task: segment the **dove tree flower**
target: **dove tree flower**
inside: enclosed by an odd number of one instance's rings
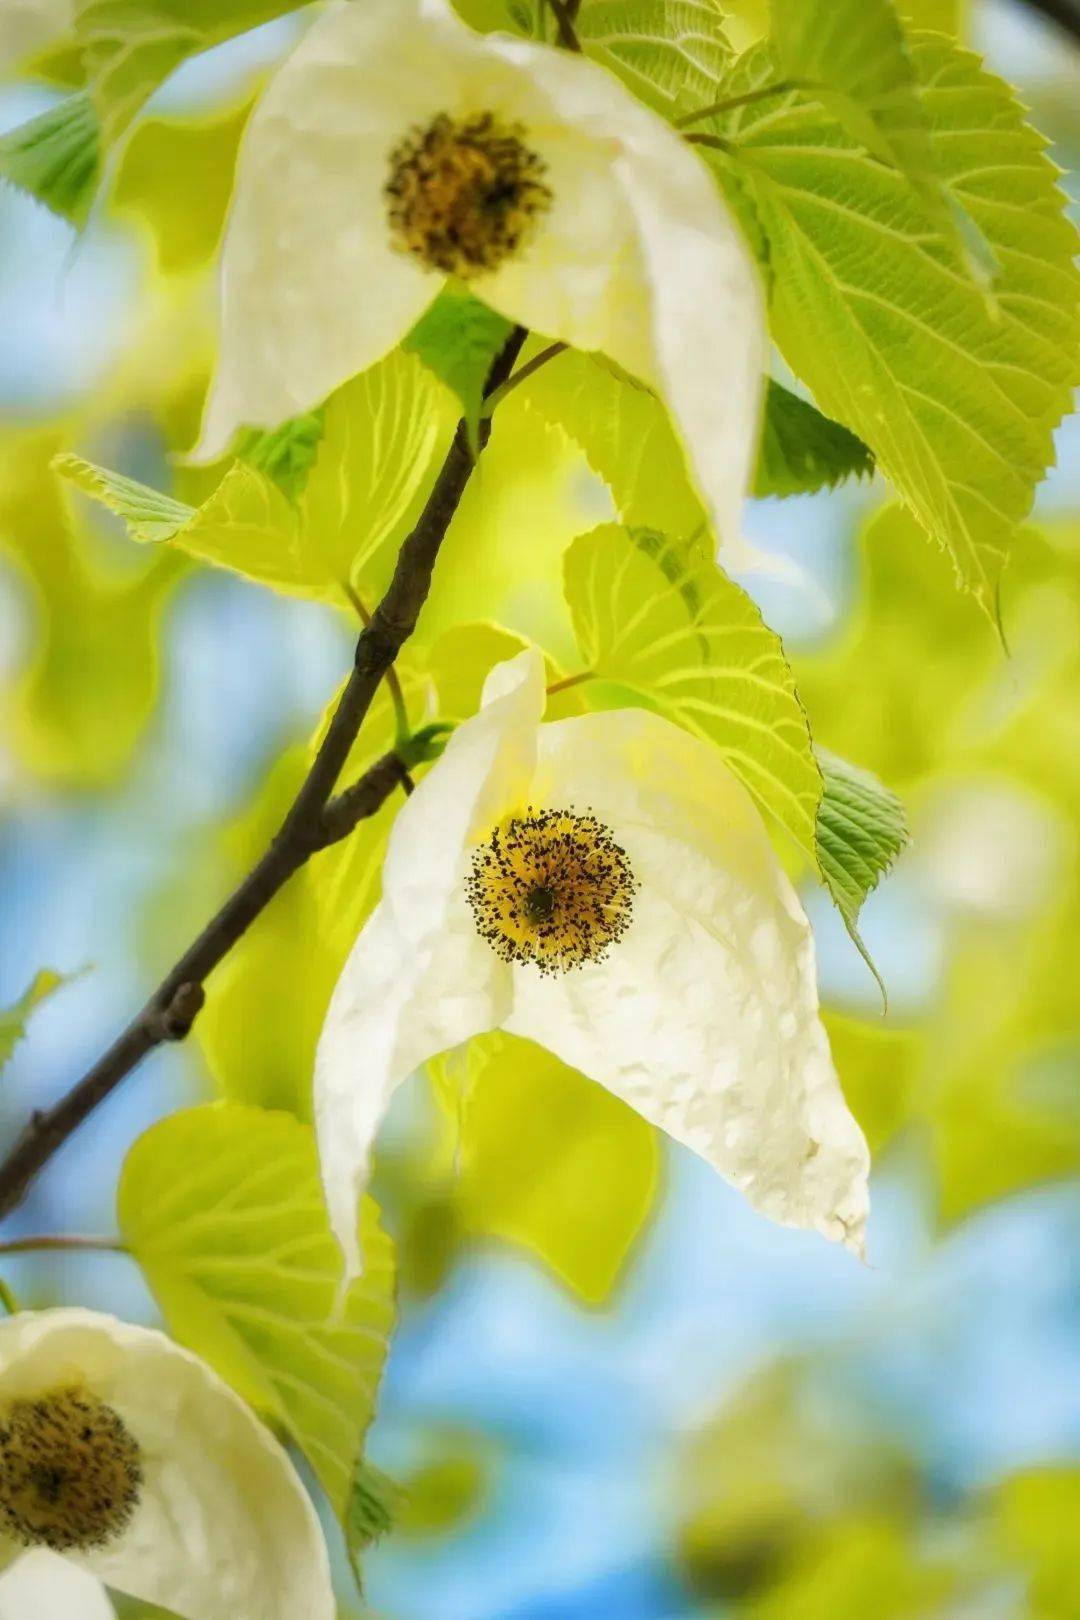
[[[221,352],[198,451],[204,459],[221,454],[241,424],[269,427],[309,409],[398,344],[452,277],[509,320],[581,350],[602,352],[662,396],[682,437],[689,464],[729,556],[739,553],[739,509],[753,469],[766,343],[762,300],[752,259],[706,168],[685,141],[600,65],[528,40],[473,32],[443,0],[337,0],[311,26],[264,93],[245,134],[223,250]]]
[[[187,1620],[329,1620],[336,1614],[325,1544],[313,1506],[283,1449],[245,1403],[199,1360],[162,1335],[82,1308],[20,1313],[0,1323],[0,1569],[0,1616],[20,1590],[78,1590],[74,1575],[65,1583],[50,1566],[59,1557],[118,1591],[161,1605]]]
[[[545,700],[543,659],[529,650],[491,671],[480,712],[461,726],[396,818],[383,869],[382,898],[353,947],[331,1000],[315,1061],[315,1106],[323,1174],[331,1219],[350,1269],[357,1269],[356,1200],[367,1178],[372,1143],[395,1088],[425,1060],[484,1031],[500,1029],[535,1041],[607,1088],[672,1137],[699,1153],[768,1217],[787,1225],[814,1229],[863,1253],[869,1151],[844,1101],[819,1015],[812,932],[752,801],[715,749],[651,712],[633,708],[541,724]]]

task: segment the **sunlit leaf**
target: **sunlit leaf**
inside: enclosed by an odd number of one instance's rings
[[[992,614],[1000,568],[1052,455],[1051,432],[1069,404],[1078,348],[1074,230],[1065,220],[1057,174],[1007,86],[942,39],[923,36],[911,47],[936,178],[982,229],[1000,266],[995,309],[952,264],[915,192],[897,171],[872,159],[816,101],[798,92],[741,107],[709,126],[737,147],[734,157],[711,152],[734,200],[748,198],[768,244],[774,337],[793,370],[809,385],[819,406],[859,436],[932,539],[949,549],[959,578]],[[777,72],[766,49],[748,51],[723,87],[733,96],[771,83]]]
[[[52,464],[55,472],[70,481],[86,495],[100,502],[124,521],[132,538],[146,543],[170,540],[195,516],[196,510],[164,493],[119,474],[97,466],[70,452],[64,452],[55,457]]]
[[[8,732],[16,754],[30,772],[66,788],[99,789],[112,784],[127,767],[157,703],[162,619],[172,591],[186,568],[182,556],[165,552],[137,570],[106,563],[91,535],[74,524],[49,466],[59,436],[44,431],[15,438],[0,446],[0,557],[11,563],[28,596],[27,652],[8,697]]]
[[[707,517],[688,475],[684,454],[665,411],[657,397],[611,368],[579,353],[566,352],[549,361],[522,385],[519,393],[526,409],[565,431],[582,450],[592,468],[610,489],[617,514],[628,525],[651,527],[684,539],[707,531]]]
[[[895,1512],[902,1514],[917,1500],[917,1474],[912,1460],[893,1442],[850,1421],[847,1409],[838,1412],[830,1391],[813,1383],[813,1365],[804,1360],[784,1359],[765,1363],[731,1392],[716,1416],[698,1424],[688,1437],[678,1473],[684,1518],[680,1533],[680,1556],[698,1593],[724,1604],[748,1600],[767,1603],[770,1592],[838,1531],[843,1534],[849,1514],[866,1514],[879,1523]],[[820,1613],[797,1606],[779,1612],[792,1617]]]
[[[75,24],[89,86],[100,117],[105,141],[110,144],[124,131],[158,85],[187,58],[295,8],[300,0],[75,0]]]
[[[585,53],[617,73],[640,98],[667,112],[715,98],[715,86],[730,60],[730,49],[723,28],[723,10],[711,0],[584,0],[574,24]]]
[[[1080,948],[1080,812],[1080,553],[1069,529],[1052,541],[1027,532],[1006,576],[1004,614],[1013,656],[1006,662],[989,627],[947,592],[943,558],[913,544],[914,522],[895,508],[874,520],[865,545],[863,586],[852,622],[831,647],[798,662],[799,687],[827,738],[885,773],[919,809],[913,852],[941,919],[943,961],[931,1003],[888,1031],[844,1021],[833,1029],[833,1054],[857,1115],[879,1144],[904,1126],[915,1127],[933,1166],[938,1209],[950,1221],[1025,1186],[1074,1172],[1080,1161],[1080,1122],[1075,1105],[1080,1068],[1080,1016],[1074,991],[1074,964]],[[980,832],[979,804],[997,805],[1006,789],[1015,813]],[[951,842],[933,861],[934,824],[929,813],[938,799]]]
[[[1026,1590],[1025,1614],[1032,1620],[1059,1620],[1080,1610],[1080,1550],[1074,1530],[1080,1516],[1080,1469],[1062,1464],[1030,1469],[1007,1478],[993,1493],[993,1508],[999,1548],[1020,1566]]]
[[[659,1157],[654,1130],[608,1092],[529,1041],[494,1033],[431,1065],[436,1087],[459,1132],[454,1204],[466,1234],[504,1239],[530,1250],[583,1299],[595,1304],[608,1298],[656,1195]]]
[[[586,669],[714,744],[760,804],[777,818],[804,850],[813,854],[822,783],[804,714],[778,637],[764,625],[757,607],[699,548],[662,539],[653,532],[605,525],[578,539],[566,556],[566,589]]]
[[[957,201],[949,196],[935,172],[929,137],[929,122],[899,19],[892,0],[772,0],[772,42],[782,74],[813,90],[868,152],[897,167],[915,186],[928,215],[963,267],[988,284],[997,268],[989,249]]]
[[[688,476],[684,454],[662,404],[652,393],[610,367],[582,354],[564,354],[549,362],[520,387],[525,406],[567,433],[585,454],[593,470],[609,487],[618,516],[627,524],[649,526],[683,538],[707,533],[709,520]],[[766,393],[754,494],[761,497],[812,493],[853,476],[860,477],[873,473],[873,455],[855,435],[823,415],[812,405],[770,379]]]
[[[210,119],[148,118],[138,124],[125,146],[111,194],[111,207],[120,217],[137,221],[151,236],[157,268],[166,275],[187,271],[209,260],[218,244],[232,187],[238,144],[251,107],[248,102]]]
[[[845,1098],[865,1134],[873,1155],[883,1148],[911,1118],[917,1105],[916,1090],[922,1034],[893,1020],[863,1020],[827,1010],[824,1017],[834,1061],[842,1081]]]
[[[128,1154],[117,1193],[120,1233],[136,1257],[175,1337],[207,1359],[239,1392],[285,1429],[306,1455],[339,1515],[344,1515],[365,1433],[373,1414],[393,1316],[393,1267],[390,1243],[379,1227],[377,1208],[366,1199],[359,1215],[366,1270],[348,1289],[341,1315],[334,1311],[342,1261],[324,1209],[313,1132],[289,1115],[229,1103],[204,1105],[172,1115],[146,1131]]]
[[[366,564],[384,543],[406,532],[425,499],[433,468],[448,442],[454,418],[449,395],[416,358],[396,352],[334,393],[319,421],[309,417],[299,472],[314,439],[315,454],[295,504],[282,487],[283,471],[290,490],[299,484],[295,423],[287,437],[256,447],[256,455],[274,476],[245,459],[235,462],[208,500],[167,536],[171,544],[198,558],[286,592],[345,605]],[[145,521],[168,522],[175,503],[126,479],[66,456],[57,469],[127,518],[133,539],[149,539]]]

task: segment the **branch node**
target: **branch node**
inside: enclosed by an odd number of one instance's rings
[[[178,987],[169,1003],[157,1016],[160,1039],[167,1041],[180,1041],[186,1037],[205,1002],[205,992],[201,983],[185,982]]]

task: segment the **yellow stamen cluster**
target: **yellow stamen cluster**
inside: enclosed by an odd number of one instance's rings
[[[116,1412],[97,1397],[77,1388],[63,1388],[35,1398],[14,1400],[0,1417],[0,1530],[24,1546],[43,1546],[58,1552],[104,1546],[116,1538],[129,1523],[138,1500],[142,1479],[140,1447]]]
[[[429,267],[466,280],[495,270],[521,246],[538,215],[551,205],[551,193],[542,180],[547,165],[524,143],[522,126],[504,124],[488,111],[460,120],[441,112],[427,128],[414,128],[390,155],[390,177],[384,189],[395,243]]]
[[[542,973],[564,972],[601,959],[629,926],[636,883],[626,854],[596,817],[559,810],[526,813],[506,821],[475,853],[465,888],[478,931],[504,961],[535,964]]]

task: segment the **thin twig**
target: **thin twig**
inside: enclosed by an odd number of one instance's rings
[[[575,19],[580,8],[580,0],[548,0],[549,6],[555,17],[557,25],[556,43],[564,48],[580,53],[581,47],[574,26]]]
[[[0,1242],[0,1255],[4,1256],[49,1251],[107,1252],[125,1254],[130,1252],[122,1241],[103,1237],[69,1234],[30,1235],[16,1239]]]
[[[799,80],[785,80],[769,84],[741,94],[722,99],[693,111],[674,121],[675,129],[683,129],[703,119],[718,115],[782,94],[805,87]]]
[[[565,691],[595,678],[595,671],[585,670],[559,679],[546,687],[546,695],[549,697]]]
[[[498,405],[522,383],[553,359],[566,350],[568,346],[565,342],[557,341],[549,345],[513,373],[501,387],[488,396],[484,408],[484,416],[490,416]]]
[[[18,1206],[33,1179],[70,1136],[155,1046],[186,1037],[205,999],[204,982],[288,880],[315,853],[346,834],[363,815],[369,815],[401,779],[381,759],[361,781],[332,799],[332,794],[379,684],[413,629],[428,594],[438,552],[476,464],[465,420],[459,423],[446,458],[418,522],[401,547],[390,585],[358,639],[353,667],[310,770],[272,843],[109,1049],[53,1107],[35,1113],[0,1166],[0,1217]],[[485,397],[509,378],[527,333],[516,327],[490,370]],[[480,421],[476,447],[481,451],[491,433],[490,419]],[[369,783],[376,775],[381,799]]]
[[[724,152],[730,154],[736,151],[736,144],[724,137],[701,133],[688,133],[683,138],[689,143],[699,145]]]
[[[1026,0],[1026,5],[1062,29],[1075,43],[1080,44],[1080,0]]]

